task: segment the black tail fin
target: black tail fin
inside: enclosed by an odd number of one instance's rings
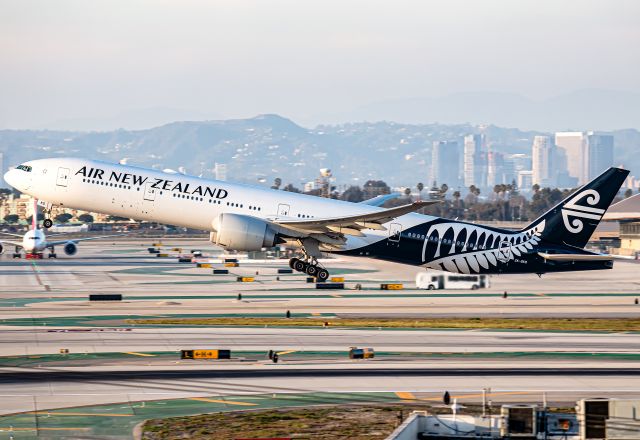
[[[587,243],[608,207],[612,202],[629,173],[628,170],[612,167],[593,180],[577,190],[549,211],[537,219],[524,230],[528,230],[535,226],[542,227],[541,238],[546,241],[583,248]]]

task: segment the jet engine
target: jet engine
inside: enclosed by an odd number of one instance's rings
[[[71,256],[76,254],[77,252],[77,245],[73,242],[67,242],[64,246],[64,251],[66,255],[70,255]]]
[[[258,251],[265,247],[273,247],[276,243],[276,233],[269,223],[261,219],[244,215],[236,214],[222,213],[211,223],[215,232],[211,232],[211,242],[230,250],[247,251]]]

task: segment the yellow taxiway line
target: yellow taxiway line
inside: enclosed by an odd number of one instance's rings
[[[227,404],[231,405],[248,406],[256,406],[259,404],[247,402],[230,401],[228,400],[222,400],[206,398],[191,398],[188,400],[200,401],[204,402],[217,403]]]

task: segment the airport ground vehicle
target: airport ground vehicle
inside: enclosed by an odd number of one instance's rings
[[[354,203],[265,188],[212,180],[131,166],[77,158],[50,158],[30,161],[8,171],[4,177],[11,186],[46,202],[46,214],[55,205],[209,231],[211,242],[227,250],[255,251],[280,245],[302,250],[303,258],[290,261],[294,270],[325,280],[330,274],[318,261],[323,252],[378,259],[463,274],[499,274],[522,273],[542,274],[552,272],[609,269],[613,267],[613,257],[587,251],[583,248],[628,175],[628,170],[612,167],[582,187],[520,231],[509,230],[421,214],[415,212],[438,201],[419,201],[386,210],[369,202]]]
[[[421,289],[433,290],[440,289],[469,289],[473,290],[490,287],[490,279],[489,275],[481,274],[458,274],[440,271],[429,271],[425,272],[421,272],[416,275],[416,288]]]

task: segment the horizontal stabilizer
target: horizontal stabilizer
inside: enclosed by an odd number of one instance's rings
[[[610,255],[596,254],[550,254],[542,252],[537,253],[546,260],[555,261],[602,261],[613,260],[613,257]]]

